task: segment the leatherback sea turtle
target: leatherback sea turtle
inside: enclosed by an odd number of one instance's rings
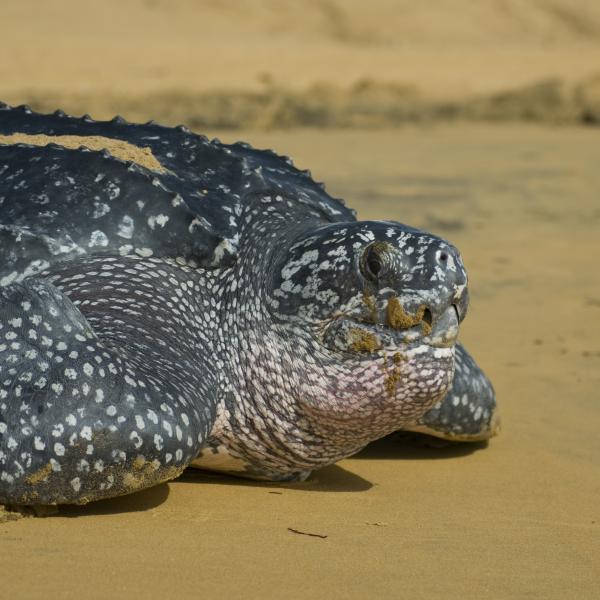
[[[229,145],[197,135],[183,127],[131,124],[118,117],[107,123],[57,112],[49,116],[0,104],[0,502],[12,504],[82,503],[128,493],[174,478],[190,464],[266,480],[299,480],[315,469],[355,453],[371,441],[403,428],[463,441],[490,438],[497,425],[492,386],[455,337],[468,305],[467,278],[458,249],[440,238],[396,222],[363,221],[286,158],[239,143]]]

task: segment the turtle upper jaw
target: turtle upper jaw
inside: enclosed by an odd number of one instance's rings
[[[381,338],[382,348],[402,348],[408,346],[421,345],[430,346],[434,348],[449,348],[453,347],[458,336],[459,328],[458,314],[455,305],[450,305],[438,318],[432,321],[426,309],[420,322],[405,327],[376,324],[366,326],[374,329],[373,333]]]
[[[334,320],[327,329],[324,336],[325,344],[331,348],[348,352],[370,354],[380,351],[393,352],[407,351],[418,346],[422,346],[441,349],[450,349],[455,345],[459,330],[459,321],[457,308],[452,303],[436,320],[430,320],[430,315],[423,311],[423,318],[418,322],[414,324],[409,320],[404,328],[396,324],[394,328],[388,323],[371,322],[361,316],[354,317],[349,315]]]
[[[453,304],[446,309],[438,319],[430,326],[429,333],[424,337],[423,342],[433,347],[442,348],[452,347],[456,342],[459,331],[459,318],[457,306]]]

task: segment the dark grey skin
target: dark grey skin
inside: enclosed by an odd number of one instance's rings
[[[126,494],[173,478],[190,465],[266,480],[294,480],[356,452],[370,442],[398,429],[420,431],[448,439],[485,440],[496,432],[497,418],[493,387],[456,338],[468,304],[467,278],[459,251],[445,240],[395,222],[357,221],[353,213],[285,158],[241,144],[225,145],[177,128],[73,118],[60,112],[48,116],[0,104],[0,208],[0,503],[13,504],[80,503]],[[126,161],[116,152],[89,150],[84,143],[96,135],[149,151],[156,162]],[[80,137],[82,148],[66,141],[65,135]]]

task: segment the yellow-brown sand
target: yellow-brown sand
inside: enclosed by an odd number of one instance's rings
[[[390,440],[376,443],[358,456],[317,472],[307,483],[284,486],[252,483],[193,472],[169,484],[125,498],[61,510],[57,516],[0,523],[1,594],[5,598],[333,598],[476,598],[595,599],[600,588],[600,282],[599,137],[594,130],[459,126],[438,128],[407,128],[389,132],[330,132],[245,133],[234,136],[293,155],[300,167],[311,167],[317,179],[327,180],[330,193],[345,197],[362,218],[395,219],[432,230],[460,247],[471,277],[472,305],[460,336],[496,385],[504,429],[487,447],[420,448]],[[289,529],[328,537],[303,536]]]
[[[60,0],[51,3],[24,0],[3,4],[3,56],[0,60],[0,80],[5,91],[27,88],[62,90],[147,91],[157,89],[259,88],[266,77],[299,88],[320,81],[347,85],[361,78],[409,83],[435,94],[452,95],[506,89],[549,77],[559,77],[572,81],[600,69],[600,5],[594,0],[543,0],[536,2],[496,0],[475,3],[468,0],[416,2],[409,0],[343,0],[309,0],[302,2],[271,0],[226,0],[202,2],[191,0],[106,0],[99,2]]]
[[[51,135],[34,135],[22,133],[8,135],[0,135],[0,144],[26,144],[38,146],[45,146],[49,144],[56,144],[65,148],[74,149],[84,146],[92,150],[107,150],[114,156],[122,160],[132,162],[158,172],[164,172],[165,168],[159,162],[148,147],[139,147],[119,139],[109,138],[101,136]]]
[[[600,118],[600,4],[595,0],[487,0],[483,3],[467,0],[415,2],[411,0],[307,0],[303,2],[274,0],[105,0],[101,2],[23,0],[2,3],[2,54],[0,58],[0,100],[14,104],[29,103],[39,110],[62,110],[107,119],[120,112],[132,120],[154,119],[171,124],[182,122],[194,127],[275,127],[311,124],[318,126],[384,126],[411,118],[430,119],[432,111],[437,118],[508,118],[568,121]]]

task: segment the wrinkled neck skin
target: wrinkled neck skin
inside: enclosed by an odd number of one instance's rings
[[[267,307],[265,287],[278,252],[285,252],[295,238],[329,223],[316,212],[307,220],[307,208],[274,196],[259,198],[248,208],[240,238],[240,258],[233,268],[222,274],[225,290],[214,355],[223,361],[217,422],[205,448],[195,465],[260,479],[281,480],[303,479],[313,470],[355,453],[371,441],[398,429],[422,415],[443,396],[453,378],[454,348],[440,349],[436,358],[427,357],[418,346],[404,352],[345,355],[328,350],[321,342],[328,322],[317,326],[278,319]],[[425,369],[440,376],[423,377]]]

